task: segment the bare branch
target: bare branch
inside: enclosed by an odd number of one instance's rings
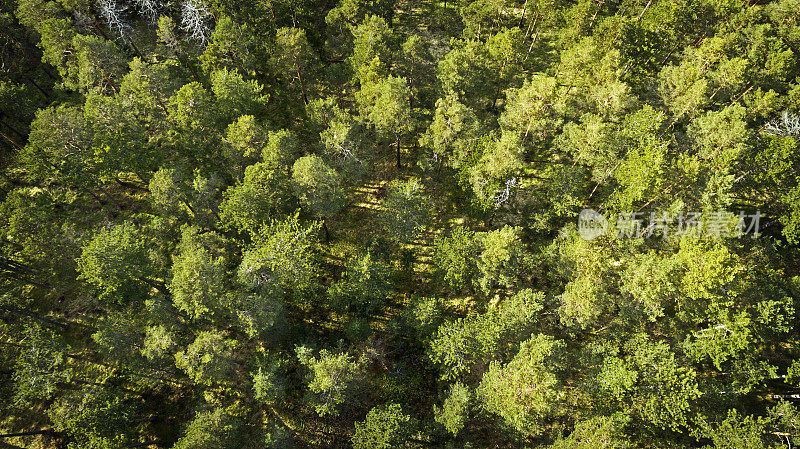
[[[208,24],[208,19],[211,15],[202,0],[187,0],[182,4],[181,25],[181,29],[188,34],[189,39],[198,41],[202,44],[206,44],[210,31]]]
[[[134,0],[140,14],[142,16],[152,23],[156,23],[158,19],[159,15],[159,6],[157,0]]]
[[[800,116],[784,110],[780,117],[775,118],[764,126],[764,132],[771,135],[788,136],[800,135]]]
[[[504,188],[499,190],[491,198],[497,208],[509,200],[512,190],[517,184],[517,178],[515,177],[506,181]]]
[[[125,17],[127,6],[119,4],[116,0],[98,0],[97,4],[99,13],[111,31],[115,32],[121,36],[124,40],[131,29],[130,25],[126,22]]]

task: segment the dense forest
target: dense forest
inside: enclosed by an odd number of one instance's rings
[[[0,448],[114,449],[119,448],[229,449],[252,448],[632,448],[789,449],[800,446],[800,133],[800,0],[3,0],[0,4]]]

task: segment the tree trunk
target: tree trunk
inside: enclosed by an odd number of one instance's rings
[[[66,329],[69,327],[68,325],[54,320],[40,314],[36,312],[31,311],[27,309],[21,309],[17,307],[8,305],[3,305],[5,306],[0,306],[0,310],[5,310],[13,314],[30,317],[46,323],[61,327],[61,328]]]
[[[99,18],[95,17],[96,21],[94,23],[94,28],[98,31],[100,36],[107,40],[110,40],[105,32],[97,23],[100,22]]]
[[[55,431],[52,429],[43,429],[43,430],[12,433],[4,434],[0,434],[0,438],[9,438],[14,437],[27,436],[47,434],[55,434]]]
[[[330,242],[330,233],[326,223],[326,221],[324,218],[322,221],[322,228],[324,232],[326,244]]]
[[[107,190],[101,186],[99,188],[108,199],[116,206],[118,210],[122,211],[124,209],[119,202],[117,202],[115,198],[113,198]]]
[[[182,49],[180,48],[179,53],[182,64],[189,69],[195,81],[202,83],[202,80],[197,71],[196,68]]]
[[[144,447],[161,444],[160,440],[152,440],[145,442],[132,444],[127,447],[131,448]]]
[[[306,107],[309,103],[307,92],[304,80],[302,76],[302,73],[299,67],[297,62],[295,62],[295,68],[298,80],[300,85],[303,102]]]
[[[105,202],[101,200],[99,196],[90,190],[82,186],[78,185],[76,185],[78,189],[92,196],[98,203],[101,207],[101,208],[105,206]]]
[[[140,59],[144,60],[145,59],[144,57],[138,48],[135,44],[132,39],[129,39],[127,43],[132,47]]]
[[[413,112],[414,104],[415,91],[414,74],[413,67],[412,70],[410,74],[409,75],[409,79],[408,81],[411,94],[409,97],[409,110]]]
[[[47,67],[45,63],[41,62],[41,58],[37,58],[38,62],[38,66],[51,80],[56,81],[60,78],[57,77],[52,73],[50,71]]]
[[[29,76],[25,77],[37,90],[43,94],[46,99],[50,98],[49,94],[45,91]]]
[[[9,137],[4,133],[1,131],[0,130],[0,135],[13,145],[13,146],[22,151],[24,151],[24,148],[21,146],[15,141]]]
[[[24,284],[33,286],[45,289],[49,289],[52,287],[48,284],[40,283],[34,281],[30,279],[26,276],[16,271],[12,270],[8,270],[5,274],[9,277],[18,281]]]
[[[396,136],[396,165],[398,169],[402,168],[401,159],[400,140],[400,136],[399,132]]]
[[[130,188],[133,189],[145,192],[149,192],[149,189],[145,187],[129,182],[122,180],[118,178],[115,178],[115,182],[122,187]]]
[[[26,138],[25,137],[25,136],[5,121],[0,118],[0,124],[4,125],[5,126],[22,139]]]
[[[149,182],[137,171],[133,171],[133,172],[142,183],[143,184],[147,186],[149,186],[149,184]],[[147,190],[149,191],[149,187],[148,188]]]
[[[190,202],[185,200],[181,200],[183,204],[187,207],[192,214],[193,217],[196,217],[196,213],[193,207],[190,203]]]

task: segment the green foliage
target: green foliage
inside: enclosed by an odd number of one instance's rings
[[[477,396],[487,411],[499,415],[508,425],[525,435],[535,435],[541,433],[544,428],[544,421],[556,415],[564,393],[559,390],[560,381],[558,371],[563,363],[562,354],[564,343],[542,333],[521,344],[518,354],[508,363],[504,365],[498,362],[493,362],[484,376],[477,390]]]
[[[432,361],[442,366],[445,370],[441,375],[443,379],[451,380],[456,379],[464,373],[468,373],[475,362],[484,358],[485,354],[482,349],[471,320],[458,319],[441,325],[431,339],[429,346],[429,354]]]
[[[459,319],[441,324],[428,343],[430,359],[442,368],[441,377],[446,380],[452,380],[472,371],[477,371],[476,367],[489,361],[499,359],[506,359],[516,353],[519,344],[529,338],[535,328],[539,313],[543,307],[543,295],[529,290],[524,290],[502,302],[499,307],[479,316]]]
[[[489,139],[481,141],[482,146],[480,155],[474,163],[466,167],[466,176],[478,204],[485,210],[491,210],[501,207],[511,199],[518,179],[518,175],[523,166],[522,141],[519,136],[513,133],[505,133],[496,140],[493,135],[485,136]]]
[[[180,88],[170,99],[167,107],[170,118],[180,131],[201,133],[214,127],[218,112],[212,94],[200,83],[195,81],[187,84]],[[225,81],[240,81],[235,78],[228,77],[229,72],[221,71],[217,77],[217,88],[221,94],[229,94],[235,99],[240,99],[235,85],[231,90]]]
[[[191,318],[197,319],[214,314],[220,306],[219,301],[224,296],[226,271],[224,255],[220,254],[219,241],[212,235],[206,235],[200,236],[197,228],[189,227],[183,229],[181,241],[173,257],[172,274],[172,279],[168,287],[173,296],[173,301],[177,308],[188,314]]]
[[[309,104],[308,111],[320,132],[320,137],[324,146],[324,155],[342,175],[342,179],[349,185],[355,185],[362,181],[370,165],[370,158],[374,156],[371,150],[364,141],[371,136],[365,134],[365,126],[356,121],[355,117],[335,105],[330,97],[324,101]]]
[[[369,76],[370,67],[374,59],[378,59],[378,63],[385,67],[391,62],[389,45],[391,37],[391,31],[383,18],[375,15],[367,15],[363,20],[353,31],[354,41],[354,47],[350,62],[353,68],[353,71],[363,84]]]
[[[50,408],[49,413],[58,431],[66,432],[72,441],[66,446],[70,449],[85,448],[97,449],[106,448],[123,448],[131,444],[131,438],[127,431],[129,427],[129,422],[134,416],[134,410],[130,403],[121,396],[109,391],[96,390],[64,397]]]
[[[509,226],[504,226],[503,228],[483,234],[480,239],[481,251],[477,261],[477,267],[481,276],[477,282],[485,292],[497,287],[508,287],[512,286],[520,265],[524,248],[519,238],[519,229]]]
[[[23,404],[31,404],[38,400],[50,400],[55,393],[61,378],[61,372],[65,368],[67,352],[69,348],[61,337],[49,329],[36,326],[26,326],[23,331],[27,341],[27,346],[21,349],[16,360],[13,379],[14,380],[15,400]]]
[[[246,167],[254,164],[259,161],[259,157],[266,146],[269,139],[267,129],[251,115],[243,115],[227,127],[227,135],[225,140],[227,145],[223,151],[224,156],[231,165],[230,170],[234,178],[239,180],[243,177]]]
[[[286,309],[282,300],[283,296],[281,291],[275,285],[271,289],[265,286],[256,293],[251,292],[234,294],[225,298],[227,311],[237,318],[239,326],[246,335],[251,338],[261,337],[267,340],[278,341],[285,330]]]
[[[490,82],[492,75],[488,66],[486,50],[480,41],[468,40],[449,51],[438,63],[438,77],[443,89],[446,94],[455,96],[458,100],[463,102],[469,107],[484,109],[488,99],[492,98],[493,93]]]
[[[143,356],[150,360],[164,360],[169,355],[169,351],[175,346],[173,336],[167,328],[162,325],[147,327],[141,351]]]
[[[448,389],[447,395],[441,408],[434,404],[434,413],[436,422],[442,425],[449,432],[455,436],[463,429],[469,419],[470,409],[472,398],[472,392],[469,387],[459,382],[457,382]]]
[[[568,437],[559,439],[550,447],[554,449],[565,449],[577,447],[589,447],[607,449],[625,449],[633,447],[628,439],[625,435],[625,428],[631,419],[620,412],[610,416],[597,416],[576,423],[574,430],[570,433]]]
[[[129,350],[134,347],[141,347],[143,343],[143,337],[141,332],[132,317],[120,314],[108,317],[100,326],[97,332],[91,335],[98,347],[100,352],[109,360],[125,363],[134,364],[136,360],[137,353]]]
[[[276,43],[276,50],[271,61],[275,72],[281,74],[289,85],[296,86],[300,89],[306,102],[308,86],[318,70],[318,57],[311,47],[304,30],[295,28],[282,28],[277,30]]]
[[[587,113],[580,117],[580,123],[572,122],[565,124],[562,132],[556,139],[560,150],[571,155],[573,159],[592,168],[593,179],[600,182],[612,172],[618,162],[617,151],[613,135],[613,125],[595,114]]]
[[[708,161],[708,168],[711,172],[707,183],[719,190],[715,191],[711,190],[706,192],[703,199],[705,204],[712,206],[727,206],[730,202],[728,191],[731,187],[733,181],[731,175],[726,172],[725,168],[730,167],[748,148],[749,131],[744,120],[745,116],[745,109],[740,106],[731,106],[717,112],[709,112],[702,116],[697,118],[696,123],[690,130],[694,135],[700,147],[698,155],[701,159]]]
[[[318,227],[316,223],[306,226],[302,226],[296,214],[282,221],[273,221],[271,225],[263,227],[255,237],[254,245],[244,253],[238,272],[239,280],[255,291],[268,288],[274,285],[290,290],[301,291],[312,286],[317,268],[314,252]]]
[[[391,403],[386,405],[376,407],[370,410],[364,422],[357,422],[355,426],[355,433],[352,438],[354,449],[364,449],[373,448],[386,449],[404,446],[408,438],[413,433],[411,417],[403,413],[400,404]]]
[[[675,429],[687,423],[692,403],[701,395],[697,382],[694,369],[680,365],[675,355],[665,343],[650,341],[646,335],[638,334],[627,343],[625,349],[628,355],[623,359],[616,356],[607,357],[603,363],[603,369],[596,379],[601,388],[656,426]],[[657,396],[650,393],[654,389],[671,392],[669,395]]]
[[[392,291],[392,284],[389,276],[390,270],[386,263],[371,251],[348,258],[342,279],[331,286],[328,292],[333,308],[342,313],[349,313],[361,316],[369,316],[379,311]]]
[[[437,298],[418,298],[407,308],[404,318],[405,323],[412,329],[418,340],[425,342],[435,333],[443,318],[443,301]]]
[[[45,281],[52,286],[67,287],[72,285],[76,276],[76,259],[80,254],[80,244],[73,240],[72,234],[64,225],[64,219],[59,209],[65,199],[45,190],[20,188],[9,193],[0,207],[0,234],[7,244],[1,254],[11,260],[18,260],[29,268],[9,266],[5,268],[7,275],[19,280],[37,282]],[[31,267],[35,267],[40,273],[30,272]]]
[[[188,187],[186,181],[186,174],[177,169],[171,168],[160,168],[153,176],[149,184],[149,189],[151,193],[151,197],[156,206],[166,213],[172,215],[180,215],[184,213],[187,208],[191,214],[191,192]]]
[[[262,152],[262,157],[264,162],[275,168],[285,167],[288,170],[297,157],[299,152],[299,143],[296,135],[290,131],[284,129],[274,132],[270,132],[267,146]]]
[[[126,61],[116,46],[112,43],[104,39],[92,36],[77,35],[72,39],[72,52],[76,59],[67,61],[68,74],[65,78],[65,87],[86,92],[92,91],[111,92],[119,85],[126,67]]]
[[[363,384],[365,375],[362,361],[353,359],[353,357],[345,352],[334,353],[324,349],[319,352],[319,356],[314,356],[311,349],[303,346],[295,348],[300,363],[308,369],[308,388],[311,399],[311,403],[319,416],[336,416],[340,414],[343,407],[347,405],[353,405],[358,402],[359,388],[363,388]]]
[[[559,98],[558,81],[554,78],[542,75],[536,75],[527,80],[518,88],[513,88],[506,91],[506,101],[507,105],[499,120],[504,130],[512,131],[521,135],[520,143],[535,147],[539,145],[548,135],[548,129],[558,121],[554,110],[563,106],[564,99]]]
[[[238,346],[236,341],[225,337],[222,333],[210,331],[204,331],[199,333],[193,342],[184,350],[175,353],[175,363],[177,367],[185,372],[194,381],[201,385],[216,386],[226,381],[234,368],[233,350]]]
[[[220,16],[210,37],[210,41],[199,58],[202,69],[207,75],[221,69],[233,70],[238,69],[248,75],[257,70],[260,55],[256,48],[255,36],[248,26],[238,24],[231,18],[227,16]],[[173,42],[175,38],[165,34],[163,40],[167,42]],[[159,22],[170,19],[166,16],[161,16]]]
[[[230,122],[243,115],[261,115],[264,106],[269,99],[269,95],[262,94],[263,87],[256,80],[245,80],[238,72],[222,69],[211,73],[211,87],[217,101],[223,106],[218,108],[224,121]]]
[[[434,118],[426,133],[420,140],[421,145],[427,146],[432,149],[435,158],[444,157],[453,168],[459,167],[480,134],[480,123],[472,110],[457,100],[455,96],[448,96],[437,101]]]
[[[78,268],[81,277],[94,286],[101,292],[101,299],[112,303],[123,304],[141,298],[152,283],[153,268],[148,249],[136,228],[131,222],[126,224],[103,228],[96,233],[92,239],[83,246],[82,253],[78,261]]]
[[[285,216],[292,204],[290,177],[282,167],[274,167],[267,163],[260,162],[246,167],[244,171],[244,179],[239,183],[228,188],[223,195],[223,200],[220,207],[220,217],[224,224],[239,230],[255,233],[272,220]]]
[[[663,189],[664,177],[667,173],[664,167],[668,143],[661,135],[659,131],[666,118],[664,114],[647,105],[640,110],[627,116],[620,133],[622,139],[629,147],[625,158],[613,172],[615,178],[622,188],[617,197],[621,210],[625,210],[637,202],[644,200],[652,201],[657,193]]]
[[[159,42],[165,44],[167,47],[174,48],[179,46],[179,41],[176,35],[175,23],[171,17],[162,15],[158,19],[156,32]]]
[[[501,91],[516,84],[521,75],[522,69],[523,37],[523,33],[518,27],[512,28],[504,28],[491,36],[485,44],[487,55],[489,59],[488,68],[493,75],[492,83],[495,88],[495,92],[494,96],[497,97],[497,92]]]
[[[361,90],[356,94],[356,98],[361,116],[364,120],[374,126],[378,133],[384,136],[397,136],[396,138],[412,129],[411,112],[409,102],[411,94],[406,78],[390,77],[378,79],[373,82],[362,82]]]
[[[774,448],[800,445],[800,415],[792,404],[800,376],[797,324],[800,217],[800,63],[800,0],[554,1],[465,0],[461,2],[197,0],[20,0],[0,3],[0,369],[2,433],[12,447],[121,448],[153,444],[178,448],[353,447]],[[607,219],[606,234],[589,239],[585,232],[586,208]],[[694,213],[702,213],[700,236],[683,231]],[[621,232],[627,218],[640,219],[639,237]]]
[[[769,417],[773,422],[776,429],[784,433],[788,433],[791,435],[783,435],[792,443],[797,443],[800,436],[792,434],[792,430],[798,422],[799,417],[797,408],[788,401],[781,400],[775,405],[769,409]]]
[[[66,65],[67,55],[71,48],[72,41],[76,34],[72,28],[69,19],[50,17],[38,24],[37,30],[41,35],[41,39],[39,45],[43,53],[43,61],[50,64],[58,69],[61,76],[66,78],[68,73]]]
[[[654,252],[642,254],[630,261],[627,269],[622,275],[621,290],[631,297],[625,303],[631,312],[644,314],[650,321],[655,321],[664,314],[664,302],[672,299],[678,292],[678,288],[673,281],[678,271],[674,260],[659,255]]]
[[[202,447],[210,447],[224,449],[242,448],[246,441],[245,424],[241,418],[233,415],[220,408],[215,408],[209,411],[198,412],[187,426],[183,435],[173,447],[177,449],[186,449]]]
[[[430,219],[429,198],[424,194],[422,185],[418,178],[411,178],[406,181],[397,181],[389,186],[389,191],[384,204],[385,209],[382,217],[384,225],[392,238],[400,242],[407,242],[412,240],[425,230]]]
[[[731,409],[724,420],[714,425],[709,424],[706,420],[701,418],[699,424],[701,435],[713,441],[712,445],[704,446],[705,448],[722,449],[734,448],[751,449],[761,448],[765,447],[762,437],[766,430],[766,425],[768,421],[762,417],[742,416],[734,409]]]
[[[284,370],[282,361],[274,357],[267,356],[259,360],[257,371],[253,373],[253,386],[256,399],[266,404],[274,404],[279,403],[284,400],[287,388]]]
[[[28,169],[34,177],[46,178],[51,177],[67,182],[84,186],[94,184],[97,164],[92,147],[92,137],[90,129],[82,112],[79,108],[64,105],[40,110],[31,126],[31,133],[22,159]]]
[[[295,194],[303,206],[307,207],[314,216],[321,218],[326,218],[336,213],[345,206],[346,196],[339,174],[331,168],[319,157],[315,155],[300,157],[292,166],[292,183]]]

